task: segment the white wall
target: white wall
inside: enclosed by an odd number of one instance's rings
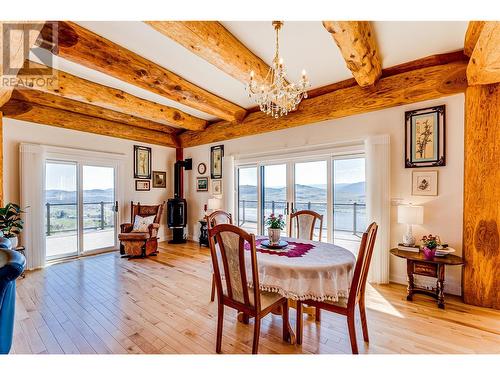
[[[225,163],[228,155],[237,155],[252,154],[301,146],[362,139],[370,135],[389,134],[391,138],[391,191],[392,199],[401,199],[403,203],[421,204],[425,206],[425,225],[414,227],[414,235],[418,238],[427,233],[437,234],[461,255],[462,251],[463,183],[464,144],[464,95],[460,94],[441,99],[417,103],[315,124],[217,143],[225,145]],[[439,195],[435,197],[411,196],[412,169],[404,169],[404,111],[446,104],[446,167],[434,168],[439,171],[439,179],[438,183]],[[210,152],[210,145],[204,145],[183,150],[185,157],[193,157],[193,171],[185,172],[185,190],[189,208],[189,220],[188,231],[195,240],[198,234],[198,221],[203,215],[203,206],[209,197],[209,193],[196,192],[197,164],[205,161],[209,170]],[[461,272],[459,267],[447,267],[446,272],[446,289],[448,293],[461,294]],[[393,282],[406,283],[406,265],[404,260],[391,257],[390,270],[390,277]],[[391,207],[391,245],[396,246],[405,231],[405,226],[397,223],[396,206]],[[225,173],[223,185],[225,195],[233,193],[226,190],[228,173]]]
[[[141,192],[135,191],[135,185],[133,173],[133,145],[142,143],[127,140],[93,134],[49,126],[45,126],[22,121],[3,118],[4,171],[4,186],[5,202],[19,202],[19,144],[23,142],[82,149],[114,153],[120,153],[126,155],[124,162],[125,177],[122,183],[123,200],[120,204],[119,223],[130,221],[130,200],[139,201],[144,204],[157,204],[173,196],[173,164],[175,160],[175,149],[147,144],[141,144],[152,148],[152,170],[167,171],[167,188],[152,188],[147,192]],[[166,239],[168,232],[165,223],[166,216],[163,216],[162,225],[159,235],[161,240]]]

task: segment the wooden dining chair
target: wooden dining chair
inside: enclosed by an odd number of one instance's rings
[[[233,224],[232,219],[232,215],[229,213],[222,210],[216,210],[210,214],[206,218],[208,231],[214,227],[219,224]],[[211,298],[211,302],[213,302],[215,298],[215,276],[212,272],[212,281]]]
[[[302,305],[304,303],[317,308],[344,315],[347,317],[347,322],[352,352],[354,354],[358,354],[358,351],[355,328],[355,307],[359,302],[359,306],[363,335],[364,341],[369,342],[368,331],[365,308],[365,289],[369,267],[377,234],[378,226],[375,222],[370,225],[365,233],[363,233],[349,293],[348,298],[340,298],[338,302],[334,302],[326,301],[322,302],[310,300],[301,301],[297,301],[297,315],[296,326],[297,344],[302,344],[303,328]]]
[[[308,210],[300,210],[290,214],[289,229],[290,237],[309,240],[313,240],[316,221],[319,221],[319,236],[318,241],[322,241],[322,236],[323,216],[318,213],[314,211]]]
[[[235,309],[255,319],[252,353],[257,355],[261,323],[261,319],[271,312],[276,311],[281,307],[283,322],[283,340],[288,341],[290,336],[289,329],[288,300],[277,293],[260,291],[255,240],[255,236],[234,225],[228,224],[220,224],[209,230],[209,242],[216,283],[218,310],[216,352],[221,353],[224,307],[227,306]],[[251,270],[251,275],[246,274],[249,265]],[[245,242],[249,244],[249,250],[245,250]],[[222,268],[224,277],[222,277],[220,266]],[[249,283],[255,287],[249,287]],[[245,257],[247,251],[249,256]]]

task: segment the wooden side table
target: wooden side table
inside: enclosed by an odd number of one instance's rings
[[[412,302],[414,293],[419,293],[428,295],[437,299],[438,307],[444,309],[445,305],[444,298],[445,265],[463,265],[464,263],[461,257],[449,254],[442,257],[435,257],[432,259],[426,259],[422,252],[411,252],[400,250],[395,248],[390,250],[390,253],[396,256],[407,260],[407,276],[408,280],[407,295],[407,300]],[[417,287],[414,284],[414,275],[420,275],[432,277],[437,279],[435,290],[429,290]]]

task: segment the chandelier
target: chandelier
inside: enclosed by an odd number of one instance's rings
[[[305,70],[302,71],[302,76],[298,83],[290,83],[286,76],[286,70],[282,59],[279,55],[279,31],[284,22],[280,21],[273,21],[272,23],[276,32],[276,49],[272,64],[263,82],[258,84],[254,78],[255,72],[251,71],[250,76],[250,80],[247,86],[247,90],[249,93],[249,97],[253,98],[259,106],[261,111],[276,118],[286,115],[291,111],[295,110],[303,98],[307,98],[307,93],[306,88],[310,86]]]

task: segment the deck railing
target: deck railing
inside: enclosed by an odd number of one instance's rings
[[[113,206],[114,202],[101,201],[99,202],[84,202],[83,204],[85,213],[85,206],[98,206],[96,215],[84,217],[84,230],[102,230],[106,228],[114,228],[114,219],[107,220],[106,213],[109,210],[113,219]],[[64,224],[59,224],[63,227],[61,229],[56,228],[54,222],[63,218],[53,217],[54,207],[71,207],[70,211],[75,212],[75,216],[70,218],[77,222],[77,203],[52,203],[46,202],[46,236],[50,236],[56,233],[69,232],[77,231],[77,224],[71,228],[65,228]],[[90,221],[94,223],[97,222],[97,225],[89,226],[85,226],[85,221]],[[112,206],[109,208],[106,206]]]
[[[334,204],[334,230],[342,232],[350,232],[355,235],[359,235],[365,230],[366,224],[366,204],[362,203],[343,203],[339,202]],[[238,223],[240,227],[246,223],[257,224],[257,200],[239,200],[239,214]],[[296,209],[301,210],[305,209],[315,211],[326,216],[327,206],[326,202],[317,202],[310,201],[306,202],[296,202]],[[267,215],[273,212],[284,212],[287,201],[280,201],[272,200],[270,201],[265,201],[265,214]],[[346,219],[346,215],[350,216],[349,220]],[[342,214],[342,220],[340,220],[340,214]],[[326,229],[324,220],[324,228]],[[350,222],[347,225],[346,221]],[[346,212],[347,209],[350,213]]]

